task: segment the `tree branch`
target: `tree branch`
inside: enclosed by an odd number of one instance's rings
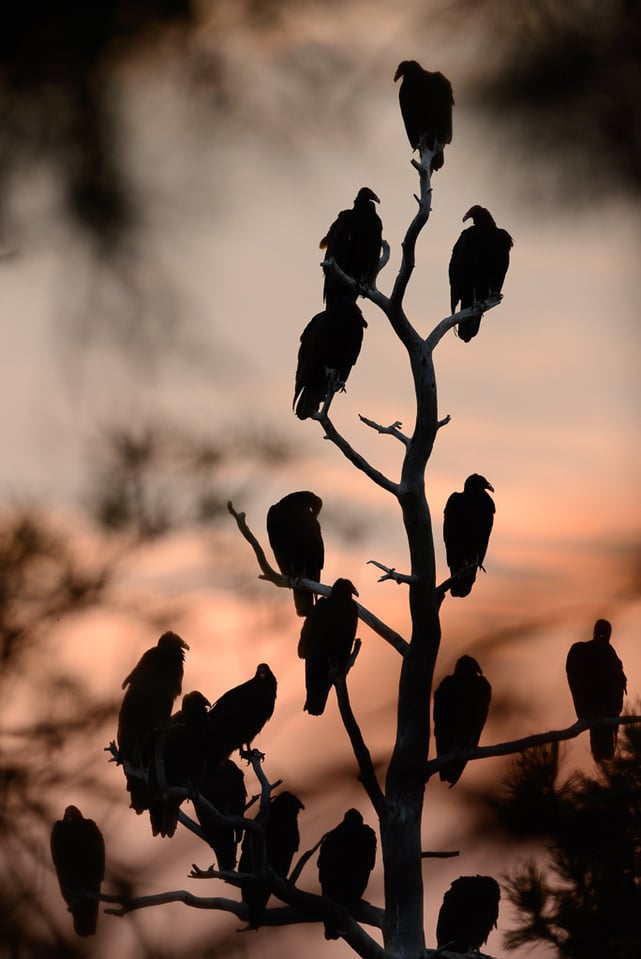
[[[613,727],[623,725],[641,723],[641,716],[630,716],[626,715],[593,720],[581,720],[566,728],[532,735],[518,739],[497,744],[460,750],[427,761],[425,768],[425,777],[426,781],[436,772],[453,760],[462,760],[469,761],[491,757],[521,753],[528,749],[535,747],[576,738],[583,732],[594,727]]]
[[[335,685],[338,704],[342,721],[350,740],[359,769],[359,778],[380,820],[385,814],[385,801],[383,793],[377,779],[371,756],[351,707],[345,675],[338,675],[335,680]]]
[[[484,314],[500,304],[502,300],[502,294],[491,294],[487,299],[476,304],[474,306],[463,309],[441,320],[424,341],[429,350],[433,350],[447,332],[456,326],[463,320]]]
[[[399,486],[369,464],[367,460],[360,454],[339,434],[324,408],[310,417],[321,423],[325,431],[325,438],[334,443],[348,460],[357,468],[367,475],[373,482],[394,495],[398,497]]]
[[[246,514],[237,512],[233,507],[232,503],[228,502],[227,509],[234,518],[241,533],[253,549],[262,572],[259,578],[271,582],[278,587],[291,588],[304,588],[320,595],[327,596],[331,595],[331,587],[305,578],[292,578],[284,576],[274,570],[267,561],[264,551],[246,522]],[[400,653],[403,656],[408,646],[407,641],[370,611],[359,603],[357,603],[359,618],[377,634]]]
[[[380,434],[386,434],[391,435],[398,439],[407,447],[411,439],[399,431],[402,424],[400,421],[396,421],[389,426],[385,427],[359,414],[359,418],[363,423],[376,431]]]
[[[383,576],[378,578],[378,582],[382,582],[391,580],[399,584],[409,584],[415,581],[411,574],[406,574],[400,573],[394,569],[374,560],[369,560],[366,564],[375,566],[384,572]]]

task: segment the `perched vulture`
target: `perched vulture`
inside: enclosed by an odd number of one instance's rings
[[[298,814],[304,807],[300,799],[290,792],[284,791],[271,800],[263,830],[265,863],[280,877],[286,878],[289,872],[293,857],[299,846]],[[269,880],[260,878],[242,884],[242,899],[247,904],[249,925],[254,928],[259,927],[271,890]],[[260,842],[251,831],[247,830],[244,837],[239,865],[239,872],[260,872],[260,847],[254,852],[255,844]]]
[[[354,644],[358,621],[358,608],[352,597],[359,594],[350,580],[339,578],[334,582],[330,597],[321,597],[302,626],[298,649],[298,656],[305,659],[306,701],[303,709],[313,715],[322,715],[335,675],[344,671]]]
[[[66,808],[62,819],[55,822],[51,830],[50,843],[51,853],[62,895],[66,902],[72,915],[75,933],[80,936],[94,935],[96,931],[99,902],[98,898],[88,898],[85,894],[98,895],[105,872],[105,847],[101,831],[93,820],[84,818],[76,806],[71,805]]]
[[[324,547],[318,515],[322,507],[322,499],[310,491],[298,491],[289,494],[268,509],[266,522],[268,537],[279,568],[283,575],[291,577],[304,577],[318,582],[324,563]],[[293,589],[296,612],[300,616],[308,616],[314,607],[314,594],[304,589]]]
[[[489,876],[462,876],[454,881],[444,895],[437,922],[437,948],[467,954],[478,950],[486,941],[491,931],[497,924],[500,896],[500,888],[495,879]]]
[[[452,492],[445,505],[443,532],[447,561],[453,581],[450,588],[451,596],[463,597],[469,594],[475,581],[477,569],[482,567],[493,523],[495,508],[494,502],[485,490],[494,491],[490,483],[480,474],[472,474],[465,480],[463,492]]]
[[[250,746],[253,740],[273,714],[276,699],[277,683],[274,675],[267,664],[262,663],[257,666],[255,675],[249,680],[227,691],[215,702],[210,711],[208,719],[209,725],[208,737],[210,742],[209,753],[210,760],[221,762],[229,757],[235,750]]]
[[[350,909],[357,905],[365,892],[376,858],[376,836],[374,830],[363,822],[362,814],[353,808],[346,812],[341,823],[324,835],[321,843],[317,862],[321,891],[324,896]],[[331,922],[325,921],[325,939],[336,939],[340,938],[340,930],[334,927]]]
[[[218,870],[232,870],[236,864],[237,847],[242,835],[242,829],[222,822],[209,807],[213,806],[221,815],[242,816],[244,812],[247,798],[243,772],[230,758],[221,763],[207,762],[196,779],[194,784],[196,791],[193,798],[194,808],[206,840],[214,852]]]
[[[119,713],[117,735],[120,759],[135,765],[141,765],[146,747],[155,731],[170,718],[172,707],[175,699],[181,692],[183,673],[184,651],[190,648],[175,632],[165,632],[159,639],[156,645],[145,652],[136,665],[122,683],[122,688],[126,690]]]
[[[382,239],[382,223],[373,204],[380,202],[378,197],[370,188],[364,187],[359,190],[351,209],[341,211],[320,243],[320,248],[326,250],[326,260],[333,259],[343,272],[363,286],[370,286],[375,279],[381,253]],[[328,270],[325,274],[323,293],[323,300],[330,304],[337,295],[342,299],[349,298],[353,303],[357,295]]]
[[[460,302],[460,309],[472,307],[494,295],[500,294],[509,264],[510,252],[513,242],[507,231],[498,227],[489,211],[476,204],[463,216],[463,222],[472,219],[473,225],[462,231],[453,248],[449,265],[450,297],[451,312],[455,313]],[[458,325],[458,336],[467,343],[478,333],[482,316],[481,312],[474,316],[461,321]]]
[[[624,693],[628,690],[622,663],[609,641],[612,629],[609,621],[600,619],[595,622],[592,640],[574,643],[567,654],[566,671],[569,685],[578,719],[594,719],[619,716],[622,710]],[[590,745],[592,754],[597,763],[614,757],[617,739],[617,727],[605,728],[594,728],[590,730]]]
[[[326,310],[315,315],[307,325],[301,335],[297,361],[293,407],[299,419],[306,419],[318,411],[330,388],[343,388],[361,350],[364,330],[367,324],[359,307],[349,299],[337,297],[327,305]]]
[[[435,691],[433,707],[434,729],[438,757],[477,746],[487,717],[491,696],[491,687],[476,660],[465,654],[458,659],[453,674],[445,677]],[[447,781],[452,786],[458,781],[466,765],[466,760],[454,760],[439,770],[440,781]]]
[[[421,142],[431,150],[438,148],[431,162],[431,172],[438,170],[444,165],[443,147],[452,141],[452,108],[454,101],[451,84],[442,73],[426,71],[417,61],[401,61],[396,71],[394,81],[403,78],[399,90],[399,100],[401,112],[408,138],[413,150],[420,149]]]
[[[201,692],[193,691],[183,697],[181,709],[171,717],[169,723],[155,733],[148,761],[148,781],[151,794],[149,810],[153,835],[173,837],[177,826],[179,809],[184,799],[170,798],[164,795],[166,789],[193,786],[205,765],[209,743],[209,702]]]

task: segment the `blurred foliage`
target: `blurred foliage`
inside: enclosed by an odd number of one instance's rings
[[[559,3],[554,0],[455,0],[445,4],[444,12],[476,40],[478,55],[473,66],[468,91],[475,109],[491,110],[498,129],[506,132],[502,142],[520,146],[546,170],[558,175],[565,199],[584,200],[598,189],[609,193],[641,193],[641,5],[638,0],[575,0],[571,3]]]
[[[638,918],[641,907],[641,728],[626,725],[619,733],[619,749],[613,761],[602,765],[592,776],[578,771],[562,782],[559,778],[558,750],[555,746],[527,752],[515,760],[504,798],[493,804],[499,825],[508,841],[535,841],[543,845],[546,855],[520,863],[510,874],[504,888],[521,916],[516,926],[506,934],[505,945],[511,950],[538,942],[555,946],[556,955],[576,959],[636,959],[641,953],[641,929]]]

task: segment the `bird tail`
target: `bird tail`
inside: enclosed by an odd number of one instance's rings
[[[298,616],[302,617],[306,617],[310,615],[313,609],[315,601],[313,593],[307,590],[301,589],[294,589],[293,592],[295,608]]]
[[[464,597],[470,594],[471,590],[476,578],[476,566],[470,569],[466,569],[458,573],[455,577],[450,587],[450,592],[452,596],[459,597]]]
[[[312,692],[308,692],[304,708],[310,715],[319,716],[323,714],[329,694],[330,686],[325,690],[316,690]]]
[[[74,929],[77,935],[84,937],[92,935],[96,933],[99,902],[90,898],[84,897],[79,897],[70,906],[73,918]]]
[[[612,759],[614,755],[617,741],[617,732],[616,728],[594,728],[590,730],[590,746],[593,757],[595,761],[599,762]]]
[[[468,342],[478,334],[482,317],[482,313],[481,312],[458,323],[458,335],[464,342]]]

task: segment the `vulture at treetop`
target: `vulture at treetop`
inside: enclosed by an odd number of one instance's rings
[[[148,782],[150,794],[149,811],[153,835],[173,837],[177,826],[179,809],[184,799],[163,796],[166,788],[193,786],[205,764],[209,743],[209,702],[200,691],[192,691],[183,697],[181,709],[171,717],[168,723],[155,733],[148,755]]]
[[[359,307],[349,299],[336,297],[334,301],[311,319],[301,335],[297,361],[293,407],[298,418],[305,419],[313,415],[323,403],[330,387],[342,389],[361,351],[364,330],[367,324]]]
[[[271,799],[263,829],[265,863],[280,877],[286,878],[289,872],[294,854],[299,848],[298,814],[304,807],[300,799],[290,792],[284,791]],[[269,879],[259,878],[242,884],[242,898],[248,907],[248,922],[253,929],[259,926],[271,892]],[[260,860],[260,840],[248,828],[244,836],[238,872],[261,873]]]
[[[281,573],[290,577],[304,577],[318,582],[324,563],[324,545],[318,515],[322,507],[322,499],[310,491],[298,491],[289,494],[270,507],[267,514],[266,524],[269,541]],[[314,594],[304,589],[293,589],[296,612],[300,616],[307,616],[313,608],[315,599]]]
[[[165,632],[159,639],[155,647],[148,649],[122,683],[122,688],[126,690],[119,713],[117,735],[120,760],[139,766],[143,760],[145,748],[156,729],[169,719],[174,701],[181,691],[183,674],[184,651],[190,648],[175,632]]]
[[[62,895],[68,906],[73,918],[74,930],[79,937],[93,935],[96,931],[99,902],[98,898],[88,898],[85,894],[99,895],[105,869],[105,849],[103,837],[99,828],[93,820],[84,818],[77,807],[70,805],[65,810],[63,818],[55,822],[51,830],[50,841],[51,853]]]
[[[476,660],[467,654],[458,659],[453,674],[445,677],[435,691],[433,706],[434,730],[438,757],[477,746],[487,717],[491,696],[491,687]],[[439,769],[440,781],[447,781],[452,786],[458,781],[466,765],[466,760],[456,760]]]
[[[492,295],[500,295],[508,267],[513,241],[508,232],[498,227],[489,211],[483,207],[476,205],[470,208],[463,218],[463,222],[472,218],[473,225],[462,231],[452,250],[449,266],[450,296],[451,313],[455,313],[459,302],[461,310],[486,301]],[[468,343],[478,332],[482,316],[481,312],[474,316],[463,320],[458,324],[458,336]]]
[[[247,799],[247,793],[244,781],[244,773],[230,758],[221,763],[207,762],[194,782],[196,791],[192,800],[196,814],[204,833],[204,838],[214,851],[218,870],[232,870],[236,864],[237,845],[242,835],[242,828],[222,823],[206,804],[212,805],[221,815],[243,816]]]
[[[350,909],[357,905],[365,892],[375,862],[377,841],[375,831],[363,822],[362,814],[352,807],[346,812],[342,821],[333,829],[326,833],[321,842],[317,863],[322,895]],[[328,920],[324,921],[326,939],[338,939],[341,931]]]
[[[567,654],[566,671],[569,685],[578,719],[593,719],[619,716],[622,710],[624,693],[628,690],[622,663],[610,642],[612,628],[610,622],[604,619],[600,619],[595,622],[592,640],[574,643]],[[617,727],[604,728],[594,728],[590,730],[590,746],[593,757],[598,762],[614,757],[617,739]]]
[[[376,211],[374,204],[380,202],[378,197],[370,188],[364,187],[359,190],[351,209],[341,211],[320,243],[320,248],[326,250],[326,260],[333,259],[342,271],[362,286],[370,286],[375,279],[381,253],[382,239],[382,222]],[[355,301],[358,294],[354,292],[328,269],[324,277],[323,300],[328,303],[332,303],[334,297]]]
[[[267,664],[261,663],[257,667],[254,677],[224,693],[213,705],[209,713],[208,721],[209,755],[210,760],[221,762],[229,757],[235,750],[250,746],[253,740],[273,714],[278,682]]]
[[[444,895],[437,922],[437,948],[467,954],[478,950],[486,941],[491,931],[497,924],[500,896],[500,888],[494,877],[478,875],[474,876],[462,876],[454,881]]]
[[[465,480],[463,492],[453,492],[448,499],[444,511],[444,519],[443,532],[447,561],[453,581],[450,588],[451,596],[463,597],[469,594],[475,581],[477,569],[482,567],[493,523],[495,503],[485,490],[494,491],[492,485],[480,474],[472,474]]]
[[[303,709],[313,715],[322,715],[335,675],[344,671],[354,644],[358,621],[358,608],[352,597],[359,594],[349,579],[338,578],[334,583],[330,597],[321,597],[302,626],[298,648],[298,656],[305,659],[306,702]]]
[[[431,150],[440,147],[434,155],[431,164],[431,172],[438,170],[444,165],[443,147],[452,141],[452,108],[454,101],[451,84],[442,73],[426,71],[417,61],[409,60],[400,63],[394,76],[394,82],[403,77],[399,90],[399,100],[401,112],[408,138],[413,150],[420,149],[421,141]]]

